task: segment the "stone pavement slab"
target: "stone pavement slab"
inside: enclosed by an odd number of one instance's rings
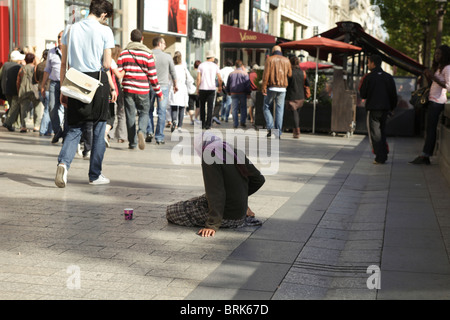
[[[200,166],[196,163],[174,164],[173,153],[180,140],[171,141],[168,129],[165,145],[147,144],[145,151],[128,150],[126,144],[112,143],[105,156],[104,173],[112,181],[109,185],[93,187],[87,181],[88,161],[76,157],[69,172],[69,181],[65,190],[54,186],[57,156],[62,144],[52,145],[49,140],[32,133],[11,133],[0,129],[0,299],[24,299],[118,299],[173,300],[186,299],[213,300],[365,299],[446,299],[450,290],[448,251],[450,243],[450,190],[437,165],[418,167],[405,164],[420,148],[421,138],[391,138],[390,162],[383,166],[374,166],[366,137],[356,135],[349,138],[304,134],[298,141],[285,134],[280,141],[278,173],[266,176],[266,185],[249,199],[249,205],[264,223],[261,227],[250,227],[233,230],[221,229],[214,238],[205,239],[196,235],[197,228],[184,228],[167,223],[164,212],[168,204],[202,194],[204,190]],[[381,290],[367,289],[367,269],[371,264],[381,268]],[[124,221],[123,209],[134,208],[135,216],[132,221]],[[186,125],[191,135],[194,128]]]

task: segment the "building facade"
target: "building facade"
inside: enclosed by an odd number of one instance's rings
[[[108,22],[114,33],[116,44],[125,47],[129,41],[130,34],[133,29],[138,28],[144,31],[144,43],[151,48],[153,38],[159,35],[164,35],[167,45],[166,52],[172,54],[179,50],[191,68],[196,60],[204,61],[206,50],[214,50],[221,66],[226,59],[241,59],[247,65],[255,63],[262,65],[268,52],[275,44],[286,41],[305,39],[335,27],[337,21],[352,21],[360,23],[369,33],[382,40],[385,35],[382,28],[382,22],[376,7],[370,5],[370,0],[138,0],[134,1],[122,0],[110,0],[114,6],[114,15]],[[33,48],[39,58],[44,49],[55,46],[58,33],[70,24],[86,17],[89,13],[90,0],[0,0],[0,63],[7,61],[9,52],[15,48]]]
[[[0,11],[1,15],[0,32],[0,45],[1,49],[0,54],[0,62],[5,62],[8,58],[8,53],[16,48],[33,50],[39,58],[44,50],[56,45],[59,32],[64,29],[67,25],[85,18],[89,13],[90,0],[78,0],[74,1],[54,0],[0,0]],[[113,31],[116,43],[122,45],[126,42],[131,31],[137,23],[137,7],[135,1],[115,0],[111,0],[114,6],[114,16],[108,22]]]

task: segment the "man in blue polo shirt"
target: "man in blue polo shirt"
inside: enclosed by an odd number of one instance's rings
[[[106,72],[110,69],[112,59],[111,50],[115,45],[112,30],[103,24],[113,15],[113,6],[108,0],[92,0],[90,7],[90,13],[87,19],[67,27],[62,38],[61,83],[64,83],[67,59],[69,66],[94,78],[100,79],[103,85],[98,88],[92,102],[88,104],[61,95],[61,103],[66,107],[68,124],[69,127],[61,150],[59,155],[55,183],[60,188],[64,188],[67,183],[67,173],[75,155],[83,131],[88,127],[93,127],[92,146],[89,170],[89,184],[94,185],[107,184],[111,181],[102,174],[102,164],[106,148],[104,138],[105,134],[106,122],[109,116],[109,96],[111,96],[111,101],[115,101],[117,97],[112,80],[108,79]]]

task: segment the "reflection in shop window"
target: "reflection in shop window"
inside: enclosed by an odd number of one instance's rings
[[[66,25],[75,23],[84,19],[88,17],[91,0],[79,0],[75,1],[65,1],[65,23]],[[108,0],[113,3],[114,12],[113,16],[107,20],[108,25],[112,28],[116,44],[122,44],[122,33],[123,29],[122,16],[122,0]]]

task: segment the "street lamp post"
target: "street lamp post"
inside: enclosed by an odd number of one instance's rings
[[[446,8],[447,0],[435,0],[438,4],[438,8],[436,12],[438,20],[437,28],[436,43],[436,47],[440,47],[442,40],[443,22],[444,16],[446,12]]]

